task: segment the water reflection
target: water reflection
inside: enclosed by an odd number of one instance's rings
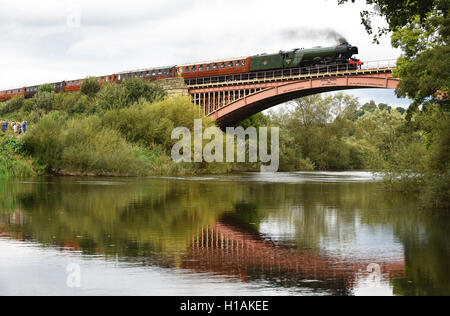
[[[230,282],[256,285],[261,288],[288,289],[297,293],[331,294],[335,295],[372,294],[383,288],[383,294],[412,295],[449,294],[449,258],[448,215],[418,209],[413,197],[384,192],[368,173],[287,173],[275,175],[253,174],[200,178],[102,179],[54,178],[33,181],[0,183],[0,244],[7,238],[35,244],[48,249],[60,249],[61,253],[88,259],[101,257],[107,261],[116,261],[143,267],[159,267],[194,277],[207,275],[223,277],[219,286]],[[206,286],[203,295],[211,293]]]

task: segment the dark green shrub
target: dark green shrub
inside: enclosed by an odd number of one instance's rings
[[[100,90],[100,86],[98,81],[97,78],[93,77],[89,77],[85,79],[84,79],[81,86],[81,93],[86,95],[90,97],[94,97]]]

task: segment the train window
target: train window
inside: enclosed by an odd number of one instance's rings
[[[146,73],[146,77],[149,77],[150,76],[150,72],[148,70]]]
[[[222,69],[225,68],[226,64],[225,66],[225,62],[222,62],[220,66]]]
[[[152,76],[156,76],[156,71],[154,69],[152,72]]]
[[[197,68],[196,70],[196,66],[192,66],[192,72],[196,72]]]
[[[189,67],[185,67],[185,72],[189,72],[189,70],[190,72]]]
[[[199,67],[199,71],[203,71],[204,69],[204,65],[200,65]]]
[[[236,61],[236,67],[241,67],[241,62],[240,61]]]
[[[231,68],[233,67],[233,63],[231,60],[228,64],[228,67]]]
[[[218,69],[218,64],[216,63],[214,64],[213,65],[213,69]]]
[[[211,70],[211,66],[209,63],[207,66],[206,64],[206,69],[207,71]]]
[[[158,75],[162,75],[162,70],[158,70]]]
[[[166,68],[164,71],[164,75],[168,75],[168,70]]]
[[[242,66],[245,66],[246,65],[246,61],[244,59],[242,62]]]

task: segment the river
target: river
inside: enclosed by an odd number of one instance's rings
[[[55,177],[12,181],[0,181],[0,295],[269,295],[450,295],[450,218],[448,212],[422,209],[416,196],[385,191],[379,178],[368,172],[300,172],[271,174],[255,173],[198,177],[92,178]]]

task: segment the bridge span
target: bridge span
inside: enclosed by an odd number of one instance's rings
[[[396,89],[398,81],[392,74],[395,67],[395,59],[387,61],[365,62],[363,66],[359,69],[346,65],[332,67],[312,68],[298,68],[275,70],[235,75],[192,79],[186,81],[189,93],[193,102],[201,106],[205,115],[214,119],[222,126],[230,126],[252,115],[274,106],[297,98],[320,93],[352,89],[374,88],[381,89]]]

